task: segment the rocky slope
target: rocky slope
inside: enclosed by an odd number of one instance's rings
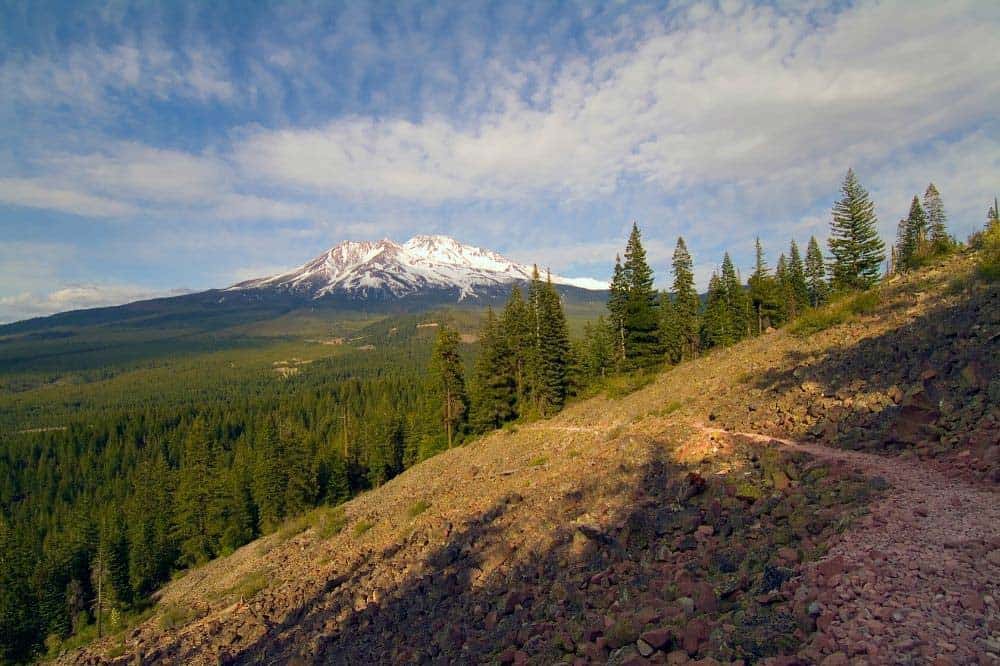
[[[338,510],[323,510],[184,576],[163,589],[152,619],[60,660],[66,663],[561,663],[940,663],[996,663],[1000,656],[1000,497],[997,493],[998,403],[998,289],[967,280],[968,257],[885,287],[876,313],[803,339],[781,330],[667,371],[648,386],[620,399],[597,397],[577,403],[552,420],[504,430],[428,461]]]

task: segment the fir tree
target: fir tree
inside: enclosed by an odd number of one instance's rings
[[[527,409],[529,385],[529,372],[534,352],[534,337],[531,325],[531,314],[519,288],[514,287],[500,319],[499,335],[510,356],[509,361],[515,385],[515,396],[514,409],[516,415]]]
[[[459,336],[456,330],[442,323],[439,327],[431,362],[431,373],[435,380],[435,385],[442,402],[441,422],[445,430],[448,448],[453,447],[455,436],[466,418],[468,400],[466,394],[463,367],[458,351]]]
[[[679,237],[673,255],[672,262],[673,276],[671,309],[665,321],[665,334],[669,338],[667,345],[674,350],[679,350],[679,358],[691,358],[698,352],[700,326],[699,321],[700,300],[694,285],[693,262],[683,238]]]
[[[788,266],[788,261],[784,253],[780,253],[775,270],[775,314],[773,323],[779,325],[784,322],[792,316],[794,312],[794,305],[792,301],[792,290],[790,282]]]
[[[751,315],[750,302],[746,291],[743,287],[740,278],[727,251],[724,255],[720,277],[725,295],[727,306],[728,319],[731,324],[731,336],[733,341],[742,340],[750,335],[750,327]]]
[[[878,221],[868,193],[861,185],[852,170],[848,170],[841,188],[842,198],[834,204],[832,213],[831,234],[827,244],[833,257],[832,280],[835,289],[868,289],[878,280],[880,268],[885,258],[884,242],[879,238],[877,228]]]
[[[581,354],[582,369],[586,376],[592,379],[603,378],[613,370],[615,363],[614,327],[600,315],[595,322],[587,322],[584,327],[584,336]]]
[[[940,194],[934,184],[930,182],[924,194],[924,207],[926,214],[930,240],[933,252],[938,255],[944,254],[950,251],[954,245],[954,241],[947,231],[947,217]]]
[[[921,262],[928,254],[927,239],[928,228],[926,215],[917,196],[913,196],[905,227],[902,246],[899,252],[899,259],[900,267],[904,270],[911,270],[919,266]]]
[[[313,464],[313,453],[306,437],[299,426],[290,420],[285,420],[281,425],[279,433],[283,455],[281,462],[284,468],[284,498],[282,503],[284,515],[295,515],[303,512],[308,508],[314,505],[318,492],[315,470]]]
[[[755,241],[755,269],[748,281],[749,294],[754,314],[754,334],[761,334],[765,328],[775,322],[779,312],[778,295],[778,286],[775,280],[771,275],[765,259],[759,236]]]
[[[473,429],[477,432],[485,432],[497,428],[514,417],[514,412],[517,388],[511,361],[511,353],[500,325],[490,307],[480,333],[480,352],[476,360],[474,368],[473,396],[471,420]]]
[[[253,490],[254,501],[258,508],[261,533],[267,533],[277,528],[285,516],[285,488],[287,477],[283,462],[284,452],[278,429],[272,418],[267,418],[258,433]]]
[[[788,267],[788,280],[790,295],[794,307],[791,316],[795,317],[810,305],[810,295],[806,277],[805,266],[797,243],[793,239],[790,244]]]
[[[219,539],[222,529],[222,513],[219,498],[219,481],[216,468],[216,453],[204,420],[199,417],[194,420],[185,438],[183,462],[177,490],[176,507],[176,530],[181,561],[185,564],[197,564],[212,558],[218,553]]]
[[[645,367],[660,361],[661,351],[658,327],[657,296],[653,288],[653,273],[646,260],[646,254],[641,242],[641,235],[636,223],[634,223],[625,251],[625,260],[622,271],[627,289],[625,308],[626,360],[628,365],[634,367]]]
[[[335,453],[332,457],[329,463],[329,473],[326,491],[326,499],[328,504],[337,505],[350,499],[351,491],[348,472],[347,462],[339,453]],[[411,464],[417,463],[418,456],[414,455]]]
[[[709,281],[706,307],[702,317],[702,323],[701,335],[703,348],[730,345],[733,341],[731,315],[729,308],[726,290],[723,282],[717,273],[713,273]]]
[[[619,368],[624,366],[626,355],[626,334],[625,323],[627,312],[629,287],[621,260],[620,255],[615,258],[615,265],[612,279],[609,288],[608,308],[609,312],[609,324],[613,332],[614,342],[616,353],[616,361]]]
[[[535,398],[539,414],[546,416],[558,411],[563,405],[568,392],[571,354],[567,325],[560,298],[551,281],[551,276],[547,276],[547,281],[537,289],[537,303],[535,308],[538,352],[537,382],[535,388]]]
[[[37,605],[35,591],[30,583],[35,568],[34,555],[25,542],[14,534],[4,517],[0,513],[0,663],[15,663],[28,659],[37,636],[41,629],[38,613],[34,612]]]
[[[826,279],[825,263],[819,245],[813,235],[808,244],[805,262],[805,275],[808,289],[809,301],[813,307],[817,307],[825,302],[828,294],[828,285]]]

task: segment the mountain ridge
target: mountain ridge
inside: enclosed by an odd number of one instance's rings
[[[345,240],[297,268],[287,272],[244,281],[233,285],[224,290],[229,292],[261,289],[274,289],[302,295],[315,300],[335,293],[361,299],[369,298],[373,293],[379,293],[384,297],[403,298],[432,291],[458,289],[459,299],[477,298],[488,290],[530,280],[533,268],[514,261],[494,251],[465,244],[445,235],[417,235],[400,244],[390,239],[357,241]],[[607,284],[588,278],[568,278],[551,274],[553,283],[595,291],[606,290]]]

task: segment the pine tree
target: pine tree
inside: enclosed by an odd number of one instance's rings
[[[788,261],[784,253],[780,253],[775,270],[775,315],[773,324],[779,325],[785,322],[793,315],[794,309],[794,305],[792,301],[792,291],[789,274],[788,265]]]
[[[281,425],[279,432],[283,454],[282,464],[285,470],[284,496],[283,505],[285,515],[294,515],[302,513],[314,504],[318,493],[317,481],[313,464],[313,452],[301,427],[290,420],[285,420]]]
[[[568,392],[571,351],[567,325],[560,298],[552,283],[550,274],[537,291],[537,303],[534,309],[537,318],[536,329],[538,333],[538,353],[537,382],[535,388],[535,396],[538,412],[543,416],[550,415],[562,408]]]
[[[809,288],[806,279],[805,266],[797,243],[793,239],[790,244],[788,267],[788,280],[792,302],[794,306],[791,316],[795,317],[810,305]]]
[[[750,328],[751,314],[749,298],[732,261],[727,251],[723,259],[721,273],[721,280],[727,306],[727,314],[731,327],[731,336],[733,341],[738,341],[750,336]]]
[[[825,264],[819,245],[813,235],[808,244],[805,262],[805,274],[808,290],[809,302],[813,307],[817,307],[826,301],[828,293]]]
[[[833,286],[837,289],[866,289],[875,284],[879,277],[880,268],[885,258],[885,247],[878,235],[876,214],[868,193],[860,184],[853,171],[849,169],[841,188],[842,198],[835,203],[832,212],[831,233],[828,243],[830,251],[833,256],[832,273]]]
[[[626,336],[625,323],[628,305],[628,295],[629,287],[621,260],[620,255],[615,258],[615,265],[612,279],[609,288],[608,308],[609,312],[609,324],[613,332],[616,354],[616,362],[619,368],[623,367],[626,359]]]
[[[485,432],[497,428],[514,417],[514,412],[517,388],[511,361],[511,353],[500,325],[490,307],[480,333],[480,352],[476,360],[474,368],[473,397],[471,419],[472,429],[477,432]]]
[[[611,324],[600,315],[595,322],[587,322],[584,327],[584,336],[581,356],[583,371],[587,377],[594,379],[606,377],[613,369],[615,364],[615,349],[614,340],[615,330]]]
[[[17,663],[28,658],[34,648],[41,629],[37,607],[38,601],[33,587],[30,583],[34,569],[34,555],[24,541],[15,535],[2,514],[0,514],[0,663]]]
[[[671,308],[665,321],[665,333],[668,347],[674,350],[679,350],[680,358],[691,358],[698,352],[700,326],[699,321],[700,299],[694,285],[693,262],[683,239],[679,236],[672,259],[673,276]]]
[[[534,337],[530,321],[531,314],[519,288],[514,287],[500,319],[500,328],[499,335],[503,338],[502,343],[510,354],[510,363],[515,385],[515,397],[514,408],[515,414],[520,414],[528,408],[529,372],[534,351]]]
[[[758,335],[762,333],[766,327],[775,323],[779,314],[778,293],[778,286],[767,265],[759,237],[755,241],[755,269],[748,281],[750,299],[755,317],[754,326],[754,333]]]
[[[442,401],[441,422],[446,432],[448,449],[453,446],[456,434],[466,419],[468,401],[465,389],[465,382],[462,362],[458,352],[459,336],[457,331],[443,323],[439,327],[431,363],[431,373],[435,380],[435,384]]]
[[[903,243],[899,253],[900,267],[904,270],[911,270],[919,266],[928,253],[927,238],[928,227],[926,215],[917,196],[913,196],[906,224],[903,239]]]
[[[266,419],[259,430],[256,445],[256,454],[253,493],[254,501],[258,508],[261,533],[267,533],[277,528],[286,514],[285,508],[287,473],[283,462],[284,452],[277,426],[272,417]]]
[[[625,279],[627,290],[625,307],[626,361],[630,367],[644,367],[657,363],[662,353],[659,336],[657,295],[653,288],[653,273],[646,260],[646,253],[641,243],[641,236],[638,226],[634,223],[625,251],[625,260],[622,272]]]
[[[731,316],[729,311],[727,295],[724,284],[717,273],[713,273],[709,281],[706,305],[702,318],[702,323],[701,335],[703,348],[730,345],[733,341]]]
[[[350,499],[351,491],[346,460],[339,453],[335,453],[332,457],[329,463],[329,474],[326,492],[326,500],[328,504],[337,505]],[[413,463],[417,461],[417,456],[414,456]]]
[[[947,231],[947,217],[940,194],[934,184],[930,182],[924,194],[924,208],[926,213],[932,250],[936,255],[947,254],[953,247],[955,243]]]
[[[219,552],[219,539],[223,526],[219,496],[219,484],[214,447],[203,418],[198,416],[193,422],[186,436],[176,500],[176,529],[181,561],[185,564],[197,564],[212,558]]]

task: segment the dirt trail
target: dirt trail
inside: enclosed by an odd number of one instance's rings
[[[871,506],[871,513],[833,545],[828,557],[807,571],[807,583],[814,587],[819,601],[818,631],[802,655],[831,664],[848,663],[856,659],[864,663],[1000,664],[1000,493],[947,476],[925,462],[842,450],[754,433],[733,432],[694,424],[703,433],[764,443],[775,442],[788,449],[803,451],[822,459],[847,463],[865,475],[884,478],[888,485],[886,495]]]

